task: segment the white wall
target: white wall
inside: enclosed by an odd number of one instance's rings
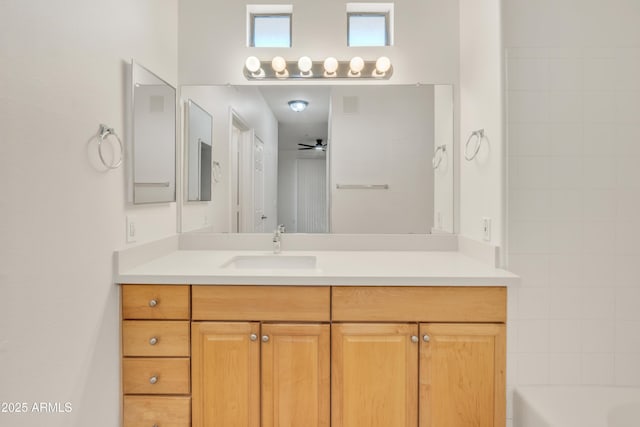
[[[181,99],[183,104],[190,98],[213,116],[213,150],[212,159],[219,162],[221,167],[221,181],[213,184],[212,202],[185,202],[182,208],[182,232],[210,227],[214,232],[229,232],[230,155],[229,151],[230,135],[230,107],[237,113],[264,143],[265,177],[265,214],[268,218],[265,224],[265,230],[271,230],[276,227],[277,207],[277,173],[269,173],[269,171],[277,171],[278,143],[278,123],[258,89],[253,87],[203,86],[182,86],[181,91]]]
[[[252,54],[269,61],[273,56],[284,55],[288,59],[294,59],[307,54],[315,60],[321,60],[330,55],[342,60],[348,60],[357,53],[368,59],[374,59],[381,55],[389,56],[394,65],[394,74],[391,80],[394,84],[431,83],[458,83],[458,2],[447,0],[395,0],[394,46],[388,47],[349,48],[346,44],[346,8],[344,0],[331,0],[319,1],[297,0],[286,3],[293,5],[293,45],[290,49],[274,48],[246,48],[246,2],[219,0],[180,0],[179,5],[180,33],[179,46],[180,84],[247,84],[242,72],[245,59]],[[261,0],[250,3],[274,4],[269,0]]]
[[[169,82],[177,84],[177,0],[110,1],[107,9],[104,2],[92,0],[29,1],[7,0],[0,3],[0,180],[3,190],[0,205],[0,402],[72,402],[71,414],[0,414],[0,424],[15,427],[118,426],[120,413],[119,322],[118,288],[113,284],[112,268],[113,250],[125,247],[125,215],[135,213],[139,242],[174,234],[176,229],[176,204],[136,207],[127,206],[124,168],[107,172],[99,164],[94,136],[101,122],[113,127],[120,136],[124,135],[125,65],[133,57]]]
[[[454,157],[456,153],[454,142],[454,106],[453,87],[449,85],[435,85],[434,90],[434,152],[438,146],[445,146],[445,152],[437,152],[441,159],[437,169],[434,169],[434,229],[440,231],[454,233],[454,174],[455,170]]]
[[[491,219],[491,243],[499,246],[503,244],[503,196],[504,160],[503,135],[501,20],[500,0],[460,0],[460,211],[460,234],[478,240],[483,240],[482,225],[483,216]],[[466,161],[464,155],[465,144],[472,131],[483,129],[486,137],[476,158],[472,161]]]
[[[433,170],[431,166],[434,142],[434,90],[432,85],[422,86],[351,87],[337,86],[332,89],[331,97],[330,184],[331,199],[330,208],[330,228],[333,233],[409,233],[428,234],[433,224]],[[353,185],[390,185],[386,190],[336,189],[338,184]],[[351,100],[355,100],[357,107],[351,111]]]
[[[508,383],[510,387],[520,384],[599,384],[640,385],[640,312],[637,307],[640,296],[640,167],[640,26],[640,3],[619,0],[581,2],[562,0],[529,2],[504,0],[504,42],[507,49],[508,148],[509,152],[508,223],[509,268],[523,277],[522,287],[509,291]]]

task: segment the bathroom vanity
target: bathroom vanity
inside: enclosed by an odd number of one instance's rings
[[[488,266],[458,252],[392,252],[284,251],[281,257],[314,257],[314,267],[286,267],[286,261],[274,269],[236,263],[239,258],[273,257],[269,252],[245,251],[178,250],[119,273],[122,292],[122,358],[123,425],[127,427],[296,426],[479,426],[505,427],[505,333],[507,285],[517,282],[516,275]],[[385,274],[376,267],[386,263]]]

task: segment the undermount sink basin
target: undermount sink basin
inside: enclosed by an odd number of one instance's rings
[[[235,256],[221,266],[224,268],[252,269],[316,269],[316,256],[280,255],[248,255],[246,256]]]

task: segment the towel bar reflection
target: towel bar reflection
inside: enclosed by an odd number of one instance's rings
[[[446,155],[446,145],[443,144],[436,147],[432,161],[432,165],[434,170],[437,170],[441,164]]]
[[[116,169],[122,164],[124,155],[124,147],[122,142],[119,136],[115,133],[114,129],[107,126],[108,125],[100,124],[99,129],[97,136],[98,142],[98,152],[100,160],[103,164],[103,165],[109,169]],[[118,143],[120,151],[120,157],[116,162],[112,163],[108,163],[103,155],[102,144],[110,135],[114,136]]]
[[[155,187],[168,187],[170,186],[170,182],[135,182],[134,185],[136,186]]]
[[[467,161],[471,161],[475,159],[481,147],[482,142],[485,137],[484,129],[478,129],[480,130],[473,131],[467,140],[465,145],[464,156]],[[475,142],[475,147],[470,155],[469,153],[469,146],[472,140],[476,141]]]
[[[384,190],[389,189],[389,185],[387,184],[336,184],[336,189],[356,189],[379,190]]]

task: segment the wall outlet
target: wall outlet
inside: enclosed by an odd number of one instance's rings
[[[491,241],[491,218],[487,217],[483,217],[482,220],[482,237],[484,241]]]
[[[136,217],[134,216],[127,216],[126,219],[126,239],[127,243],[129,243],[136,242],[137,238],[136,221]]]

